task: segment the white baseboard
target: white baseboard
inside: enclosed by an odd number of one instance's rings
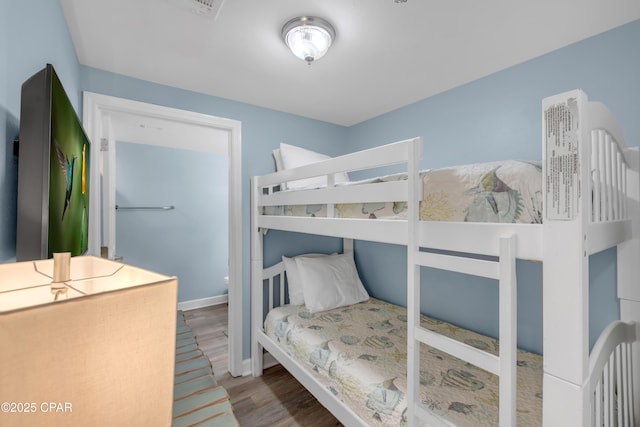
[[[227,303],[228,301],[228,295],[226,294],[221,295],[199,299],[179,302],[177,306],[178,310],[186,311],[205,307]]]
[[[244,359],[242,363],[242,376],[249,376],[252,374],[251,369],[251,360],[250,358],[248,359]]]
[[[269,368],[279,364],[279,363],[269,352],[265,353],[264,352],[263,369]],[[243,360],[242,365],[242,376],[248,376],[252,375],[251,368],[251,358]]]

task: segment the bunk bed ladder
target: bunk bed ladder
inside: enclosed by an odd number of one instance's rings
[[[471,363],[499,377],[499,426],[516,426],[516,337],[517,299],[515,265],[516,238],[512,235],[500,237],[499,257],[495,260],[478,259],[465,256],[441,254],[417,250],[411,255],[410,278],[413,283],[409,288],[409,301],[408,382],[408,395],[410,425],[416,425],[417,417],[435,426],[448,426],[453,425],[420,403],[419,380],[420,352],[420,344],[424,344]],[[500,344],[498,356],[428,330],[420,325],[420,267],[428,267],[447,270],[494,279],[499,283],[499,338]]]

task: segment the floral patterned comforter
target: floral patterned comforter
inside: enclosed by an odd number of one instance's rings
[[[423,186],[422,199],[420,203],[420,220],[435,221],[497,222],[510,223],[542,223],[542,171],[540,162],[508,161],[476,164],[424,171],[420,174]],[[337,204],[335,208],[336,216],[342,218],[406,218],[407,203],[390,201],[385,203],[369,203]],[[326,204],[264,207],[263,213],[269,215],[312,216],[326,217]],[[385,182],[408,179],[406,174],[397,174],[378,178],[350,183],[345,185],[357,185],[365,183]]]
[[[406,309],[375,299],[363,303],[313,314],[303,306],[286,305],[272,310],[265,319],[265,332],[291,356],[308,369],[339,399],[352,409],[370,426],[406,426],[406,346],[407,322]],[[437,350],[422,345],[420,378],[422,402],[433,411],[460,426],[498,426],[498,380],[496,376]],[[542,356],[519,350],[518,354],[517,403],[518,426],[540,426],[542,414]],[[499,345],[496,340],[468,331],[447,323],[423,316],[422,323],[424,327],[497,355]]]

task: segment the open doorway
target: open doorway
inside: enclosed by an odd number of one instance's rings
[[[227,289],[224,278],[228,276],[228,165],[227,144],[208,144],[205,150],[191,148],[182,142],[193,138],[186,128],[181,139],[173,139],[173,147],[142,143],[135,141],[117,141],[115,145],[116,155],[116,212],[115,255],[124,262],[169,276],[179,277],[178,296],[178,310],[188,310],[227,302]]]
[[[201,136],[188,139],[206,150],[216,144],[225,144],[228,156],[228,249],[229,261],[228,266],[229,288],[228,296],[229,312],[229,372],[234,376],[242,375],[242,250],[241,221],[242,215],[241,194],[241,125],[238,121],[93,93],[84,92],[83,124],[94,146],[100,146],[100,155],[91,157],[91,178],[92,194],[101,194],[101,197],[93,197],[90,202],[89,235],[90,254],[99,255],[101,245],[106,247],[107,256],[113,259],[116,255],[116,239],[115,150],[116,141],[152,142],[157,145],[166,139],[157,135],[167,129],[172,129],[178,133],[174,140],[186,141],[178,138],[188,129],[189,134],[200,132]],[[107,190],[101,192],[101,186]]]

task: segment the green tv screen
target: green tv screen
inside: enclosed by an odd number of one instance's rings
[[[89,142],[84,132],[57,76],[53,72],[52,79],[51,140],[50,153],[50,169],[48,255],[50,257],[57,252],[71,252],[72,256],[80,255],[88,251],[88,212],[89,202],[88,198],[89,178]]]

